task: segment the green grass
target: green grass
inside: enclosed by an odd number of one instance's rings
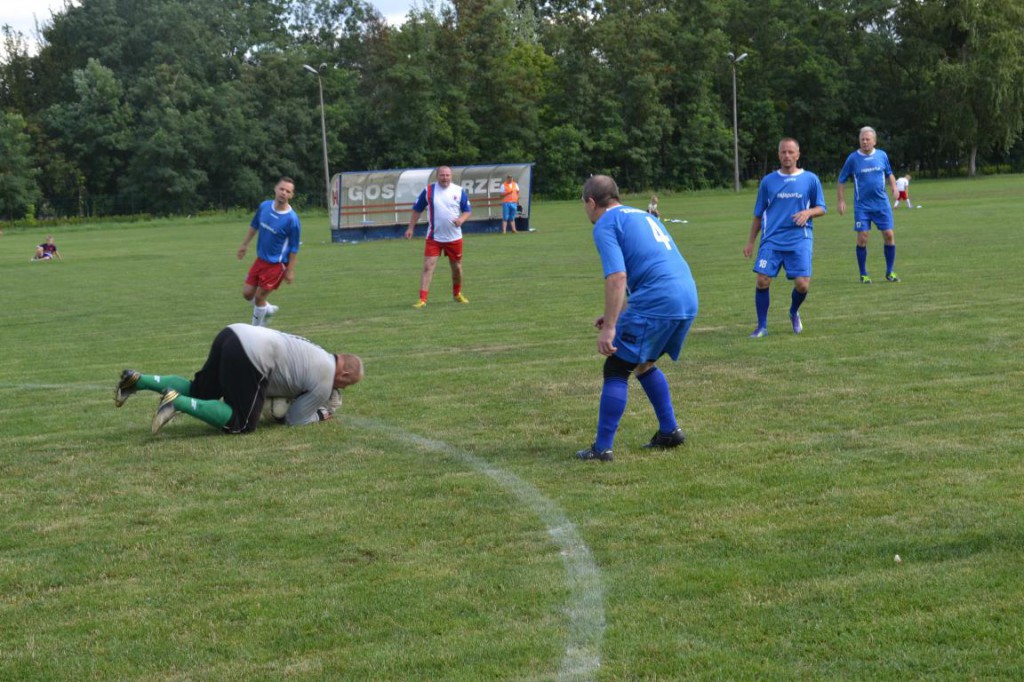
[[[40,230],[8,229],[0,241],[4,295],[0,383],[0,679],[241,680],[266,679],[533,680],[1021,678],[1024,598],[1024,429],[1021,425],[1020,176],[915,183],[911,197],[924,208],[896,212],[899,284],[885,284],[880,234],[868,244],[872,286],[857,285],[851,214],[816,219],[815,272],[800,337],[787,330],[788,282],[775,281],[768,338],[752,342],[754,276],[743,256],[754,190],[661,196],[663,215],[690,221],[669,226],[697,277],[702,309],[679,363],[663,362],[689,443],[666,454],[642,450],[657,424],[635,381],[611,465],[575,462],[570,455],[592,441],[602,372],[591,322],[603,306],[599,264],[579,202],[536,204],[533,234],[468,236],[465,260],[467,307],[450,303],[447,267],[439,266],[428,308],[414,311],[423,245],[401,241],[330,245],[325,218],[308,214],[295,284],[275,294],[276,326],[364,358],[368,377],[347,392],[338,420],[304,428],[271,427],[233,438],[183,416],[152,437],[148,425],[157,397],[143,393],[114,410],[111,391],[122,367],[191,376],[220,327],[250,317],[239,290],[249,264],[233,257],[249,216],[62,228],[54,232],[64,263],[29,263]]]

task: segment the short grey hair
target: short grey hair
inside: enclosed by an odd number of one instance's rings
[[[877,134],[874,128],[870,126],[863,126],[859,131],[858,137],[865,132],[869,132],[877,138]]]
[[[618,202],[620,198],[619,193],[619,188],[612,177],[605,175],[595,175],[588,178],[583,187],[582,198],[584,202],[589,199],[593,199],[598,207],[603,208],[608,207],[613,201]]]

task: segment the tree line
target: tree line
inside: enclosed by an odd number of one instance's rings
[[[862,125],[872,125],[897,168],[929,174],[972,173],[983,164],[1024,171],[1024,0],[451,0],[417,5],[399,26],[392,26],[365,0],[84,0],[49,17],[40,28],[40,48],[32,51],[25,36],[4,26],[0,74],[0,216],[10,218],[140,213],[171,214],[256,205],[280,175],[292,175],[309,202],[322,204],[324,196],[318,77],[322,78],[331,171],[535,161],[535,192],[552,197],[574,197],[589,173],[609,172],[628,190],[730,187],[733,176],[733,69],[735,65],[740,164],[744,179],[754,179],[776,167],[776,143],[785,134],[800,140],[804,164],[826,178],[836,174]],[[734,65],[727,53],[748,56]]]

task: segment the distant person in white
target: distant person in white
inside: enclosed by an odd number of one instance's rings
[[[908,196],[908,191],[911,177],[909,173],[896,180],[897,199],[894,203],[893,208],[897,208],[900,201],[905,201],[908,208],[913,208]]]

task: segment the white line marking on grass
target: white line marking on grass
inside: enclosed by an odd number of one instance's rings
[[[0,389],[31,390],[77,390],[81,389],[88,390],[110,389],[116,383],[112,381],[109,385],[101,386],[94,384],[63,383],[57,384],[16,383],[0,383]]]
[[[489,477],[538,517],[546,527],[548,534],[559,549],[565,566],[570,593],[567,614],[569,618],[569,633],[559,673],[559,680],[589,680],[595,677],[601,665],[601,646],[605,625],[601,576],[590,550],[562,509],[531,484],[512,473],[501,469],[487,461],[440,441],[423,437],[375,420],[348,415],[345,420],[361,427],[383,432],[395,439],[429,450],[445,454],[467,465],[472,469]]]

